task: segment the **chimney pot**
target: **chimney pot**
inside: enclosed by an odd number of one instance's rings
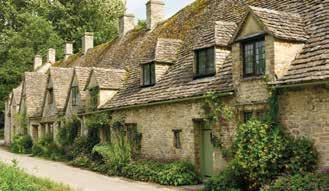
[[[64,49],[65,59],[66,61],[68,57],[73,54],[73,46],[72,42],[67,42],[65,45]]]
[[[52,48],[50,48],[49,50],[48,48],[47,62],[51,63],[52,64],[56,62],[56,50]]]
[[[147,17],[147,25],[148,29],[152,29],[160,22],[164,20],[165,16],[165,4],[163,0],[150,0],[146,3]]]
[[[119,28],[120,26],[119,34],[121,37],[125,35],[126,33],[135,28],[135,24],[134,22],[135,16],[132,14],[124,14],[121,18],[120,16],[120,21]]]
[[[86,54],[88,50],[93,48],[94,46],[94,40],[93,33],[89,32],[85,32],[84,36],[82,38],[82,50],[84,54]]]
[[[36,56],[35,54],[34,63],[34,71],[35,71],[40,67],[42,66],[42,57],[41,56],[37,54]]]

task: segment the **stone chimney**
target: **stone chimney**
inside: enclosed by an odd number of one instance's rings
[[[150,0],[146,3],[147,19],[147,25],[148,29],[152,29],[160,22],[164,20],[165,16],[165,2],[164,4],[163,0]]]
[[[47,61],[48,62],[52,64],[56,62],[56,50],[52,48],[50,48],[49,50],[48,48]]]
[[[84,36],[82,38],[82,50],[84,54],[86,54],[88,50],[93,48],[94,46],[94,40],[93,33],[89,32],[85,32]]]
[[[124,14],[121,18],[120,16],[119,31],[119,35],[122,37],[123,36],[129,31],[133,29],[134,29],[135,25],[134,21],[135,17],[133,14]]]
[[[64,60],[67,60],[69,56],[73,54],[73,46],[72,42],[67,42],[66,44],[65,42],[64,52],[65,56]]]
[[[40,67],[42,66],[42,57],[39,55],[35,55],[34,62],[34,71],[35,71]]]

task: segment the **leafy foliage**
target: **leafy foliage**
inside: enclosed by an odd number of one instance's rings
[[[0,162],[0,190],[3,191],[68,191],[72,190],[68,188],[45,179],[41,179],[28,175],[18,168],[16,161],[12,166],[6,165]]]
[[[206,126],[211,129],[215,126],[221,123],[229,121],[233,119],[234,113],[232,108],[224,104],[221,99],[221,95],[215,92],[208,92],[205,96],[205,98],[202,107],[205,117],[204,121]],[[224,146],[223,140],[223,129],[219,129],[219,137],[215,136],[216,134],[217,133],[213,133],[212,140],[211,140],[214,147],[222,149],[221,150],[223,155],[225,156],[227,152],[228,152]],[[222,128],[221,124],[219,126]]]
[[[8,96],[9,92],[21,82],[21,77],[24,72],[32,69],[34,55],[38,53],[44,56],[48,48],[56,48],[56,59],[63,58],[63,41],[74,41],[75,52],[81,49],[81,36],[87,31],[94,32],[95,46],[111,40],[117,36],[118,30],[117,22],[119,16],[123,15],[123,5],[121,0],[82,0],[78,1],[74,0],[53,0],[50,5],[49,1],[41,0],[19,1],[14,0],[0,0],[0,77],[0,111],[4,110],[4,102]],[[2,111],[0,114],[3,117]]]
[[[63,146],[68,146],[73,144],[75,139],[78,137],[79,132],[81,125],[79,119],[75,116],[71,118],[66,118],[66,119],[62,121],[63,127],[59,128],[56,139],[59,144]]]
[[[124,167],[123,174],[125,176],[132,179],[142,181],[146,181],[158,183],[164,185],[175,185],[175,186],[196,184],[199,182],[199,178],[196,173],[194,167],[190,163],[186,162],[161,163],[153,161],[139,161],[130,163]]]
[[[329,174],[312,173],[308,173],[304,175],[302,174],[298,174],[290,176],[287,176],[281,177],[276,180],[275,180],[273,184],[267,188],[262,189],[262,191],[327,191],[329,187]]]
[[[38,156],[48,158],[54,160],[63,160],[65,155],[64,150],[60,148],[60,147],[56,145],[51,137],[46,137],[38,140],[38,142],[34,143],[32,149],[32,155],[34,156]]]
[[[102,156],[104,161],[106,165],[108,165],[110,170],[111,170],[110,174],[114,175],[118,175],[122,174],[122,171],[125,166],[131,161],[131,148],[129,144],[126,144],[117,143],[113,144],[95,146],[93,149],[93,152],[98,153]]]
[[[232,161],[223,171],[219,173],[219,175],[213,177],[206,181],[205,186],[205,191],[238,191],[245,190],[246,183],[244,181],[244,175],[242,170],[239,166],[235,161]]]
[[[18,134],[20,135],[16,135],[13,139],[13,141],[10,146],[10,150],[15,153],[27,154],[32,152],[31,151],[33,145],[32,138],[28,135],[24,135]]]
[[[245,171],[252,188],[256,188],[267,181],[278,175],[282,167],[278,165],[283,158],[283,154],[285,150],[286,141],[285,141],[284,137],[278,128],[273,128],[267,124],[256,120],[251,120],[244,124],[240,125],[237,130],[237,133],[235,139],[235,147],[236,149],[234,158],[241,167]]]

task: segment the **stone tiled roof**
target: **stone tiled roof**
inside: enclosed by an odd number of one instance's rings
[[[56,105],[58,112],[62,111],[64,109],[69,90],[70,90],[70,85],[73,73],[73,68],[63,68],[51,67],[49,71],[49,75],[53,83],[53,87],[54,97]]]
[[[10,105],[12,105],[12,101],[14,100],[16,101],[16,105],[19,105],[21,99],[22,89],[22,84],[17,87],[18,88],[13,89],[13,90],[11,94],[12,96],[10,100],[11,100],[10,103]]]
[[[47,81],[47,75],[41,73],[33,72],[25,72],[24,79],[24,88],[25,92],[22,92],[22,95],[25,95],[25,100],[27,111],[27,116],[30,117],[40,117],[42,113],[42,106],[44,98],[44,93],[46,89]]]
[[[178,50],[181,45],[182,42],[179,40],[171,39],[159,38],[155,49],[155,57],[154,61],[159,62],[173,63],[177,61],[177,56]]]
[[[212,27],[200,27],[200,35],[199,33],[200,38],[196,42],[194,45],[194,49],[199,49],[214,46],[220,46],[227,47],[233,35],[236,30],[237,26],[234,22],[220,21],[215,21],[215,24],[212,25]]]
[[[98,85],[100,89],[109,89],[116,90],[122,88],[126,71],[125,70],[115,69],[96,68],[92,68],[92,73],[95,77]]]
[[[289,40],[301,41],[305,41],[310,37],[306,34],[305,27],[305,22],[302,17],[298,14],[294,13],[288,13],[288,12],[272,10],[258,7],[250,6],[250,8],[252,11],[257,17],[265,26],[265,30],[270,33],[274,36],[280,39]]]
[[[277,84],[292,84],[308,82],[323,80],[329,80],[329,15],[329,1],[323,1],[322,4],[314,5],[311,8],[313,13],[310,19],[309,24],[310,31],[312,31],[312,34],[310,38],[306,43],[302,51],[292,63],[286,75],[277,81]]]
[[[196,0],[192,5],[188,6],[169,19],[161,23],[154,30],[138,29],[130,31],[122,38],[118,38],[93,50],[96,56],[83,56],[70,63],[63,64],[63,66],[89,66],[120,69],[128,70],[128,77],[124,86],[114,98],[104,106],[108,108],[117,108],[174,99],[191,97],[201,95],[210,90],[223,91],[229,91],[233,89],[231,68],[232,60],[229,52],[222,52],[217,64],[218,73],[213,77],[194,80],[193,69],[195,48],[199,48],[216,45],[228,50],[231,48],[227,46],[229,37],[233,36],[236,26],[241,23],[250,10],[263,22],[269,32],[278,38],[288,40],[301,41],[306,43],[301,55],[299,55],[289,71],[285,79],[302,79],[308,76],[317,76],[311,73],[318,71],[318,76],[324,76],[322,69],[320,75],[319,68],[327,68],[327,60],[328,46],[326,29],[328,28],[327,22],[328,2],[314,0],[310,1],[290,0]],[[176,62],[171,65],[155,86],[144,88],[140,87],[141,71],[140,64],[144,61],[154,60],[158,39],[171,39],[180,40],[181,44],[176,55]]]
[[[74,70],[75,74],[77,78],[79,90],[80,96],[82,103],[87,99],[87,93],[84,89],[88,81],[89,76],[92,70],[92,68],[90,67],[75,67]]]

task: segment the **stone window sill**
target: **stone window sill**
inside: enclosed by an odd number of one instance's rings
[[[241,81],[249,81],[260,80],[264,79],[264,76],[259,76],[245,77],[242,76],[241,79]]]

